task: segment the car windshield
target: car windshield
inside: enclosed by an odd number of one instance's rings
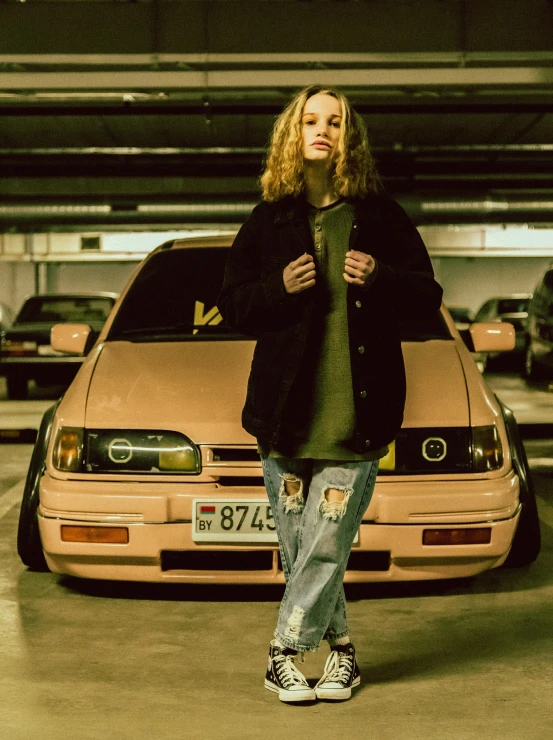
[[[163,249],[149,258],[137,276],[123,300],[108,336],[109,340],[123,339],[138,342],[189,340],[200,340],[243,339],[244,335],[238,333],[226,325],[216,305],[217,298],[223,281],[225,262],[229,250],[225,247]],[[451,335],[439,311],[423,320],[407,319],[401,325],[402,340],[410,341],[423,341],[429,339],[451,339]]]
[[[527,312],[528,308],[529,300],[528,298],[521,298],[519,299],[503,299],[498,302],[498,306],[497,310],[498,314],[519,313]]]
[[[23,306],[17,318],[17,323],[54,323],[58,322],[97,323],[103,324],[107,318],[114,303],[114,299],[108,297],[66,296],[36,296],[27,300]]]

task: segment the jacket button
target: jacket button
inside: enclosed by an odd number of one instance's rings
[[[359,354],[362,354],[366,351],[365,350],[364,346],[359,346],[358,349]]]
[[[371,441],[369,440],[365,440],[365,446],[369,447],[371,443]]]
[[[367,394],[368,393],[364,390],[363,389],[360,393],[360,397],[362,398],[366,398]]]
[[[357,300],[355,303],[355,305],[357,308],[361,308],[362,304],[361,301]]]
[[[353,224],[353,229],[357,229],[357,224]]]

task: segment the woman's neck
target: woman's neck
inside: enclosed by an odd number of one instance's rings
[[[332,204],[339,200],[339,197],[334,190],[331,180],[326,169],[316,168],[306,166],[304,175],[305,177],[306,195],[307,201],[317,208],[321,208]]]

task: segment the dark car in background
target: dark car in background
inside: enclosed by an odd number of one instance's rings
[[[501,321],[510,323],[515,328],[515,346],[510,355],[516,357],[517,362],[522,363],[522,359],[526,345],[528,314],[528,308],[533,294],[527,293],[520,293],[490,298],[485,301],[475,314],[474,321],[479,322]],[[487,353],[487,357],[481,358],[484,370],[491,358],[496,355]]]
[[[5,335],[6,330],[10,328],[13,322],[14,315],[11,309],[4,303],[0,301],[0,338]]]
[[[527,380],[534,380],[547,377],[553,378],[553,266],[543,276],[535,290],[528,309],[527,329],[524,353],[524,366],[523,373]]]
[[[0,353],[0,375],[6,376],[8,399],[20,400],[28,398],[28,381],[33,380],[39,385],[68,385],[74,378],[84,359],[83,355],[69,355],[53,350],[49,340],[52,326],[61,323],[86,323],[92,327],[91,346],[102,328],[117,298],[117,294],[104,292],[72,294],[46,294],[29,297],[24,303],[10,328],[6,330],[1,338]]]

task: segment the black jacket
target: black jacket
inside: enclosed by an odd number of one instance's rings
[[[217,305],[227,323],[242,332],[257,338],[242,418],[244,429],[259,439],[282,446],[295,430],[287,425],[290,398],[299,399],[309,395],[308,374],[301,372],[310,353],[309,343],[317,317],[318,285],[293,296],[285,292],[282,276],[284,268],[304,253],[314,253],[305,200],[287,198],[276,203],[263,202],[257,205],[238,233],[230,251],[223,285]],[[405,373],[397,322],[398,316],[412,316],[436,311],[441,305],[442,289],[433,277],[433,269],[423,241],[403,209],[386,194],[377,194],[355,202],[355,216],[350,239],[350,248],[372,255],[378,264],[374,279],[367,287],[348,285],[347,294],[348,330],[356,424],[355,435],[350,442],[352,450],[361,452],[379,449],[393,440],[402,425],[405,397]]]

